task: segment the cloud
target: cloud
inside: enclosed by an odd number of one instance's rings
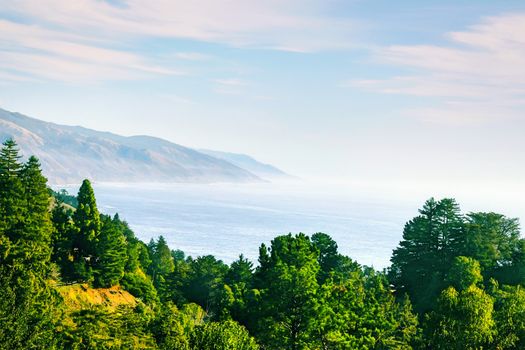
[[[93,82],[102,80],[142,78],[153,75],[179,75],[184,73],[172,68],[160,65],[140,55],[122,50],[102,47],[111,44],[86,35],[73,34],[69,32],[43,28],[37,25],[20,24],[4,20],[0,20],[0,72],[11,81],[33,78],[56,80],[70,82]]]
[[[291,0],[287,1],[275,0],[260,1],[254,0],[226,0],[218,1],[196,0],[189,1],[179,0],[127,0],[120,6],[115,6],[106,1],[94,0],[79,0],[73,1],[49,0],[44,2],[37,0],[21,0],[4,4],[4,11],[16,13],[29,17],[41,23],[51,24],[74,31],[99,33],[108,36],[126,34],[137,36],[148,36],[191,39],[238,46],[249,46],[289,50],[310,51],[322,49],[347,47],[349,43],[349,31],[354,25],[347,20],[338,20],[320,15],[325,9],[328,3],[320,0]]]
[[[196,52],[178,52],[173,54],[173,56],[177,58],[182,60],[197,61],[203,61],[211,59],[211,56],[209,55],[204,54]]]
[[[349,48],[353,23],[321,15],[329,4],[319,0],[262,1],[252,0],[191,1],[177,0],[131,0],[118,2],[97,0],[78,0],[72,1],[52,0],[44,1],[36,0],[0,1],[0,49],[3,57],[0,61],[0,70],[11,75],[30,75],[37,78],[80,82],[119,79],[137,79],[160,75],[184,74],[161,54],[142,46],[146,39],[186,39],[221,44],[230,46],[301,52]],[[194,52],[177,52],[174,57],[183,60],[201,61],[210,58],[206,55]]]
[[[417,115],[421,115],[423,119],[463,120],[465,122],[494,121],[503,118],[518,118],[522,113],[523,101],[525,97],[525,14],[514,14],[487,18],[463,31],[447,33],[448,45],[397,45],[380,48],[373,53],[374,57],[378,62],[402,67],[411,71],[408,75],[376,80],[353,80],[344,84],[387,94],[398,94],[438,98],[443,102],[428,109],[415,111]],[[478,107],[483,105],[483,111]]]
[[[236,86],[236,87],[240,86],[244,86],[248,85],[247,82],[237,78],[230,78],[226,79],[217,79],[213,80],[215,83],[226,86]]]

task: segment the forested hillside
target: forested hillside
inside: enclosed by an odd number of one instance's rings
[[[462,213],[454,199],[428,200],[418,215],[406,224],[399,247],[393,252],[391,268],[382,272],[366,267],[339,253],[336,242],[323,232],[310,237],[301,233],[278,236],[269,245],[261,244],[256,265],[242,257],[228,265],[212,256],[190,257],[168,245],[162,236],[145,244],[139,240],[122,218],[99,213],[94,192],[89,181],[84,180],[76,198],[49,190],[36,157],[21,163],[16,143],[10,140],[5,142],[0,153],[0,349],[184,349],[188,350],[319,349],[525,349],[525,292],[521,286],[525,283],[525,241],[521,238],[518,220],[495,213]]]

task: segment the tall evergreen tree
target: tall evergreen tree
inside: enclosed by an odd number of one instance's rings
[[[421,313],[432,308],[433,304],[440,292],[445,286],[445,276],[453,261],[454,257],[461,255],[465,245],[465,231],[463,218],[460,213],[459,206],[454,199],[444,199],[438,202],[432,198],[425,203],[419,215],[406,224],[403,233],[403,239],[393,253],[391,260],[390,277],[396,288],[399,295],[409,294],[416,310]]]
[[[51,225],[49,213],[49,198],[45,179],[42,175],[38,161],[33,157],[23,166],[19,162],[18,150],[14,141],[8,139],[0,152],[0,326],[0,349],[30,348],[35,349],[54,349],[57,345],[57,340],[54,335],[55,321],[60,319],[59,298],[47,282],[50,258],[50,243]]]
[[[3,146],[0,151],[0,248],[0,259],[7,259],[12,247],[13,242],[21,233],[21,228],[26,212],[23,188],[19,175],[22,168],[19,152],[16,142],[10,139],[3,143]]]
[[[258,321],[256,332],[260,338],[262,344],[270,349],[289,349],[293,350],[306,349],[312,340],[313,321],[316,317],[318,284],[317,275],[319,271],[318,252],[306,235],[300,234],[294,236],[290,235],[276,237],[271,243],[270,255],[262,250],[259,261],[264,263],[256,270],[255,285],[260,292],[260,304],[255,310],[260,311],[260,315],[253,315]]]
[[[89,180],[85,179],[79,190],[77,198],[78,202],[78,207],[72,216],[77,230],[73,244],[75,263],[75,269],[79,279],[88,280],[92,278],[92,266],[96,257],[96,247],[100,232],[101,226],[100,215],[97,206],[93,189]]]
[[[104,287],[110,287],[119,283],[123,276],[127,258],[126,249],[127,242],[122,232],[117,224],[112,221],[110,217],[106,217],[97,242],[96,263],[94,263],[95,275],[95,282],[97,286]]]
[[[27,252],[26,257],[26,263],[34,272],[46,274],[49,270],[49,263],[51,255],[51,234],[53,228],[50,213],[50,198],[47,186],[47,179],[43,176],[40,168],[40,164],[37,158],[31,156],[21,170],[20,175],[23,188],[26,211],[24,219],[24,236],[22,242],[27,246],[23,249]]]
[[[161,299],[164,299],[167,294],[171,294],[166,289],[166,280],[169,274],[173,272],[175,267],[173,258],[170,250],[164,237],[160,236],[157,241],[151,240],[148,245],[148,249],[151,260],[148,268],[148,272],[152,279],[154,285],[158,292]]]
[[[62,279],[68,281],[74,281],[77,277],[74,268],[74,254],[73,246],[76,233],[76,228],[72,220],[73,210],[65,206],[60,200],[56,200],[55,204],[52,210],[51,217],[53,225],[52,244],[52,261],[59,266]]]

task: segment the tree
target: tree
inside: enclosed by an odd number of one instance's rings
[[[500,289],[496,287],[494,295],[495,299],[494,309],[494,318],[496,325],[497,335],[494,342],[495,349],[521,349],[525,348],[525,290],[520,286],[505,286]]]
[[[50,207],[50,199],[47,187],[47,179],[42,175],[39,162],[37,158],[31,156],[27,162],[23,166],[20,172],[20,176],[23,189],[25,204],[24,228],[22,232],[23,236],[18,240],[17,249],[22,249],[25,253],[25,264],[36,273],[46,276],[49,271],[49,263],[51,255],[51,235],[53,228],[49,209]]]
[[[465,227],[458,205],[454,199],[443,199],[437,202],[432,198],[425,203],[419,215],[406,224],[403,233],[403,239],[393,253],[391,260],[392,264],[389,275],[399,295],[409,294],[416,310],[421,314],[431,309],[441,290],[445,287],[444,280],[446,274],[456,256],[462,255],[465,245]]]
[[[170,293],[168,286],[166,284],[166,279],[174,270],[175,265],[169,248],[166,241],[163,236],[160,236],[156,242],[152,239],[148,245],[148,250],[151,261],[148,268],[148,274],[151,276],[154,287],[156,288],[160,298],[164,301],[169,300],[167,297]]]
[[[7,140],[0,152],[0,349],[32,348],[37,349],[54,349],[57,345],[57,340],[54,334],[57,320],[60,320],[60,301],[55,291],[48,285],[50,254],[50,241],[51,225],[49,213],[49,199],[45,179],[41,174],[40,166],[36,158],[31,157],[25,165],[19,164],[18,150],[14,141]]]
[[[241,254],[238,259],[231,264],[225,276],[225,283],[232,285],[239,283],[251,284],[253,273],[253,263],[247,259]]]
[[[96,247],[100,232],[101,224],[99,212],[97,208],[95,196],[90,181],[86,179],[83,182],[79,190],[77,198],[78,202],[78,206],[73,215],[73,219],[77,231],[73,246],[75,258],[75,269],[79,279],[88,280],[93,278],[92,268],[96,255]]]
[[[256,309],[260,314],[252,316],[258,320],[256,331],[262,345],[271,349],[305,349],[312,338],[313,321],[316,317],[318,284],[317,279],[317,274],[319,270],[318,252],[306,235],[300,234],[294,236],[290,235],[280,236],[272,240],[270,250],[262,248],[259,260],[261,264],[256,270],[255,279],[255,286],[260,292],[259,305]]]
[[[465,254],[474,258],[479,261],[481,267],[484,275],[487,279],[492,277],[496,278],[499,282],[507,284],[518,284],[525,281],[525,242],[520,236],[520,228],[518,219],[514,218],[508,218],[501,214],[492,213],[471,213],[467,215],[467,229]]]
[[[449,287],[442,292],[438,300],[436,310],[429,314],[425,327],[426,338],[430,341],[429,347],[435,349],[455,349],[459,350],[468,349],[481,349],[492,342],[494,334],[493,305],[493,299],[481,289],[472,284],[464,290],[458,291],[453,287]]]
[[[51,220],[53,225],[52,240],[52,254],[51,261],[55,263],[59,266],[62,279],[66,281],[74,281],[77,277],[75,273],[73,261],[74,262],[73,247],[76,230],[72,219],[73,211],[57,199],[51,213]]]
[[[195,327],[203,322],[205,314],[201,307],[195,304],[186,304],[180,311],[171,301],[163,304],[151,326],[152,333],[159,348],[169,350],[173,349],[182,350],[189,350],[193,348],[190,345],[190,337]]]
[[[127,243],[125,238],[118,225],[112,221],[110,217],[106,217],[103,224],[96,247],[96,263],[94,264],[95,284],[101,287],[110,287],[118,284],[124,275],[124,270],[127,262],[126,247]]]
[[[469,257],[459,256],[454,259],[454,262],[447,275],[447,281],[449,285],[454,287],[457,290],[463,290],[467,289],[470,285],[476,285],[482,281],[483,281],[483,277],[481,273],[480,265],[478,261],[474,259]]]
[[[436,349],[481,349],[492,341],[495,334],[494,329],[493,311],[494,299],[482,289],[475,285],[481,281],[480,265],[472,258],[458,257],[455,261],[448,280],[458,288],[451,286],[445,289],[441,294],[438,300],[436,309],[429,314],[424,327],[426,338],[429,342],[429,346]]]
[[[190,262],[190,269],[182,288],[184,293],[185,298],[189,301],[197,303],[201,306],[213,317],[219,314],[217,298],[221,296],[225,275],[228,270],[228,266],[221,261],[210,255],[206,255],[198,258]]]
[[[407,297],[398,303],[390,289],[385,276],[377,273],[370,269],[364,271],[359,270],[349,274],[332,275],[321,287],[319,295],[320,302],[315,320],[315,331],[319,348],[324,349],[411,349],[411,345],[417,335],[417,316],[413,314],[410,302]]]
[[[229,320],[229,321],[205,323],[196,327],[191,334],[191,350],[200,350],[204,349],[211,350],[258,350],[259,348],[254,339],[249,334],[245,328],[234,321]]]
[[[0,248],[0,259],[6,262],[10,253],[15,239],[21,235],[21,228],[26,212],[23,188],[20,176],[22,166],[19,161],[21,157],[19,156],[17,144],[13,140],[9,139],[3,143],[3,146],[0,151]]]
[[[318,249],[319,253],[318,259],[320,267],[321,272],[320,276],[322,281],[327,278],[329,273],[337,268],[341,260],[341,256],[338,252],[338,247],[336,242],[328,235],[324,233],[315,233],[312,237],[312,242],[314,246]]]

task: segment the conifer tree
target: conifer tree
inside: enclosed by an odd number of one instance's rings
[[[0,243],[0,261],[8,258],[13,242],[20,233],[21,226],[25,215],[24,196],[22,184],[19,175],[22,167],[17,145],[11,138],[3,143],[3,147],[0,151]]]
[[[265,264],[258,267],[255,277],[255,286],[261,293],[260,304],[255,310],[260,314],[251,316],[258,320],[256,330],[262,345],[271,349],[305,349],[312,340],[313,323],[318,302],[317,294],[318,288],[317,275],[319,271],[318,256],[317,250],[306,235],[300,234],[294,236],[290,235],[276,237],[271,243],[270,255],[262,249],[259,261]]]
[[[14,141],[8,139],[0,152],[0,333],[0,349],[17,349],[21,348],[44,349],[54,349],[58,341],[54,335],[55,322],[60,319],[59,299],[46,280],[48,276],[50,257],[50,242],[51,224],[49,214],[49,197],[46,185],[46,179],[42,176],[38,161],[33,157],[23,166],[19,162],[18,150]]]
[[[40,168],[40,164],[37,158],[31,156],[20,171],[21,180],[23,187],[26,212],[24,219],[23,243],[25,243],[26,261],[27,267],[32,269],[36,273],[44,273],[44,276],[49,270],[49,263],[51,255],[51,242],[52,224],[50,214],[50,199],[47,187],[47,179],[43,176]]]
[[[77,198],[78,202],[78,207],[74,213],[73,218],[77,231],[73,246],[75,258],[75,269],[80,279],[88,280],[92,278],[92,265],[95,261],[96,257],[96,245],[99,238],[100,230],[101,226],[100,217],[97,207],[94,192],[90,182],[87,178],[83,182],[79,190]]]
[[[454,199],[445,199],[437,201],[432,198],[424,204],[419,215],[406,224],[403,233],[403,239],[400,243],[399,247],[394,250],[391,260],[390,278],[396,288],[399,295],[409,294],[416,310],[420,313],[430,310],[441,290],[445,287],[444,282],[445,276],[455,257],[462,254],[465,244],[465,232],[463,218],[460,213],[459,207]]]
[[[164,237],[160,236],[156,242],[152,240],[148,245],[150,256],[152,261],[149,267],[149,273],[152,277],[155,288],[165,281],[166,276],[174,270],[174,263],[172,255],[170,250]]]
[[[65,206],[61,201],[57,199],[54,207],[52,210],[51,217],[53,225],[52,244],[52,261],[56,263],[60,268],[61,276],[63,280],[70,281],[75,280],[76,276],[75,276],[73,260],[74,258],[73,251],[73,247],[76,229],[72,220],[73,211]]]
[[[117,225],[108,217],[105,221],[101,230],[97,244],[97,250],[96,254],[97,258],[95,266],[95,281],[98,286],[103,287],[110,287],[114,285],[117,285],[124,275],[124,270],[127,258],[126,253],[126,241],[124,236]]]

